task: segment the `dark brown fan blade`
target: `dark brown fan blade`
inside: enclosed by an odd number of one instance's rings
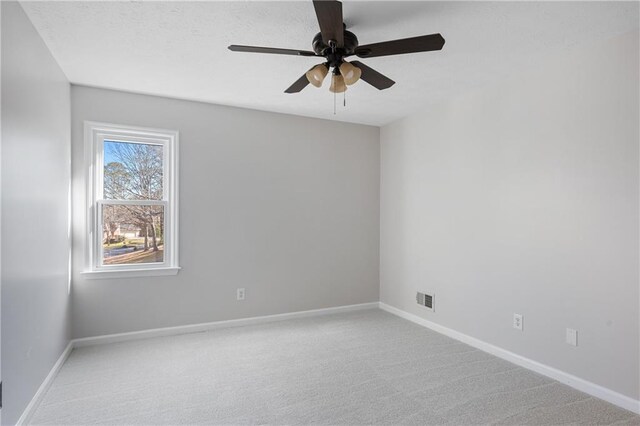
[[[330,0],[314,0],[313,2],[323,40],[325,44],[329,45],[329,40],[335,40],[337,47],[343,47],[344,43],[344,32],[342,8],[342,4],[340,1]]]
[[[243,52],[257,53],[280,54],[288,55],[305,56],[316,56],[315,52],[299,50],[291,49],[276,48],[264,47],[250,46],[238,45],[231,45],[227,48],[232,51]]]
[[[355,53],[358,57],[365,58],[383,56],[430,51],[441,50],[445,42],[444,38],[439,34],[434,34],[383,42],[356,47]]]
[[[284,92],[289,94],[296,93],[300,92],[302,90],[309,84],[309,80],[307,78],[305,73],[301,77],[288,88]]]
[[[388,88],[395,84],[395,82],[387,77],[364,64],[359,61],[350,61],[351,64],[359,68],[362,72],[361,76],[360,78],[366,82],[380,90],[383,90]]]

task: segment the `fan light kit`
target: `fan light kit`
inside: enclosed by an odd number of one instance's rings
[[[312,57],[322,57],[326,61],[311,68],[287,89],[285,93],[298,93],[310,84],[316,87],[321,87],[331,69],[331,83],[329,89],[333,94],[346,92],[348,86],[352,85],[361,79],[378,89],[383,90],[392,86],[396,82],[358,61],[348,61],[344,59],[354,55],[360,58],[366,58],[441,50],[445,42],[444,38],[439,34],[434,34],[383,42],[360,46],[356,35],[348,30],[343,22],[342,2],[333,0],[313,0],[314,9],[319,23],[320,31],[313,39],[312,43],[313,51],[238,45],[232,45],[227,48],[233,51],[244,52],[278,54]]]

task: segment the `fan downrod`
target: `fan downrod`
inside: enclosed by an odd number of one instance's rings
[[[313,51],[317,54],[326,58],[327,62],[330,67],[338,67],[343,62],[343,58],[349,56],[354,55],[355,50],[358,46],[358,40],[355,34],[347,30],[346,31],[346,26],[343,22],[344,32],[344,42],[342,47],[333,47],[323,41],[321,33],[317,33],[313,39],[312,43]]]

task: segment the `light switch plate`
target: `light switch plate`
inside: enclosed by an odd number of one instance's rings
[[[577,330],[569,328],[567,328],[566,331],[566,343],[572,346],[577,346]]]

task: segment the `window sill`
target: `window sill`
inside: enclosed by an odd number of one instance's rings
[[[81,272],[81,276],[86,279],[102,279],[125,278],[148,277],[177,275],[181,268],[179,267],[163,267],[165,268],[143,269],[115,270],[85,271]]]

